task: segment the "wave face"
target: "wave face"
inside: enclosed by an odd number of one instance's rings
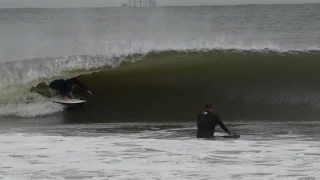
[[[217,109],[225,119],[307,119],[317,118],[319,114],[319,76],[318,69],[320,62],[320,51],[293,51],[281,52],[269,50],[230,50],[221,50],[159,51],[145,54],[135,54],[122,57],[90,56],[72,56],[57,58],[49,58],[33,59],[16,62],[9,62],[1,67],[1,81],[0,112],[1,116],[22,116],[26,117],[46,115],[63,111],[63,115],[68,119],[104,121],[124,120],[122,121],[191,120],[202,107],[205,100],[212,100],[215,104]],[[47,98],[30,90],[42,83],[48,83],[54,79],[74,77],[77,76],[92,89],[96,96],[91,97],[76,89],[75,93],[88,99],[88,104],[85,105],[85,111],[77,109],[63,109],[63,106],[49,102]]]
[[[187,52],[173,51],[153,52],[143,56],[136,55],[125,57],[127,59],[140,57],[139,61],[123,63],[117,67],[100,69],[90,73],[79,76],[80,80],[87,84],[96,95],[90,97],[80,91],[77,92],[88,99],[89,103],[85,105],[85,110],[69,109],[63,112],[65,118],[79,121],[91,119],[95,121],[105,122],[114,121],[167,121],[194,120],[196,114],[202,107],[205,100],[212,100],[224,119],[242,120],[255,119],[263,120],[278,119],[292,120],[297,119],[317,119],[320,114],[319,107],[320,96],[319,92],[320,88],[318,68],[320,64],[320,51],[294,51],[288,52],[266,51],[212,50],[210,51],[191,51]]]

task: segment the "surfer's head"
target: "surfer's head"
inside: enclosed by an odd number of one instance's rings
[[[212,110],[214,110],[214,106],[212,102],[210,101],[206,101],[204,106],[206,110],[214,111]]]

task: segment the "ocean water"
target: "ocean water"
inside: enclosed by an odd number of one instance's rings
[[[262,5],[132,8],[26,9],[0,9],[0,170],[0,179],[281,179],[319,179],[319,135],[319,75],[318,71],[320,55],[320,4],[302,4],[298,5]],[[241,135],[241,139],[224,139],[219,137],[212,141],[195,139],[195,117],[207,99],[212,100],[226,125],[233,131]],[[89,87],[95,95],[91,96],[76,88],[74,93],[87,99],[87,103],[81,106],[67,107],[51,102],[43,91],[53,79],[77,77]],[[224,135],[218,127],[218,135]]]
[[[139,123],[68,125],[58,125],[42,127],[27,127],[2,130],[0,137],[1,149],[0,178],[5,179],[144,179],[267,179],[319,179],[319,136],[317,136],[319,129],[319,122],[244,122],[229,124],[229,128],[242,134],[240,139],[226,139],[217,137],[213,140],[203,140],[194,138],[196,128],[193,123],[159,123],[155,124],[145,123]],[[219,128],[217,136],[223,135]]]

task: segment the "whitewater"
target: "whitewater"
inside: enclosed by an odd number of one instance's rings
[[[43,128],[16,128],[15,133],[1,130],[1,149],[0,178],[5,179],[111,179],[205,179],[279,179],[283,180],[290,179],[319,179],[319,137],[308,136],[313,133],[317,134],[319,122],[301,123],[259,123],[247,122],[242,124],[236,123],[230,127],[242,132],[242,137],[238,140],[218,138],[214,141],[202,140],[195,140],[194,135],[194,124],[128,124],[72,125],[50,126]],[[303,127],[310,127],[307,133]],[[269,130],[263,132],[261,126]],[[220,130],[216,135],[222,134]]]
[[[13,9],[0,9],[0,179],[196,179],[319,179],[319,134],[320,98],[319,94],[320,24],[319,4],[302,4],[298,5],[263,5],[217,6],[137,8],[80,8],[46,9],[29,8]],[[48,97],[38,92],[47,84],[56,79],[77,77],[89,87],[95,95],[91,96],[76,88],[75,93],[89,101],[84,106],[70,108],[48,101]],[[212,100],[226,125],[231,131],[241,134],[241,139],[217,138],[211,141],[196,139],[195,117],[207,99]],[[221,129],[217,127],[218,135],[223,135]]]

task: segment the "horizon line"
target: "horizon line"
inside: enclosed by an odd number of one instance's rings
[[[131,7],[112,6],[83,6],[75,7],[77,6],[63,7],[34,7],[30,6],[22,7],[6,7],[0,8],[1,9],[67,9],[86,8],[128,8],[152,8],[171,7],[194,7],[213,6],[243,6],[258,5],[262,6],[279,5],[310,5],[314,4],[319,5],[320,3],[320,2],[318,3],[277,3],[263,4],[259,3],[241,4],[224,4],[206,5],[161,5],[154,7],[143,6]]]

